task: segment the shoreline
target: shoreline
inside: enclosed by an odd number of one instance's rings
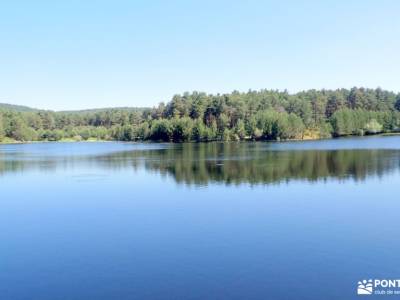
[[[348,135],[335,137],[315,138],[311,138],[309,137],[301,139],[272,140],[253,140],[247,139],[235,141],[209,141],[197,142],[193,141],[179,142],[173,142],[145,140],[126,141],[114,140],[108,140],[94,139],[82,140],[64,139],[56,141],[43,140],[41,141],[19,141],[8,138],[4,141],[0,141],[0,145],[13,145],[24,144],[47,143],[108,143],[112,142],[131,143],[133,142],[138,143],[168,143],[172,144],[193,143],[200,143],[223,142],[235,143],[240,142],[264,142],[268,143],[275,142],[298,142],[309,141],[326,140],[330,140],[346,138],[362,137],[383,136],[396,136],[400,135],[400,132],[388,132],[390,133],[385,133],[362,135]]]

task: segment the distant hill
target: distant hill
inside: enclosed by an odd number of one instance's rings
[[[5,103],[0,103],[0,109],[11,110],[21,112],[36,112],[41,110],[25,106],[9,104]]]
[[[94,113],[108,111],[123,111],[134,112],[132,111],[142,112],[151,108],[141,107],[112,107],[108,108],[98,108],[92,109],[78,110],[74,110],[58,111],[56,112],[63,113],[79,113],[77,114]],[[26,106],[9,104],[5,103],[0,103],[0,111],[1,109],[5,110],[9,110],[21,112],[33,112],[48,111],[52,111],[50,110],[46,110],[33,108]]]
[[[87,113],[95,113],[109,111],[123,111],[134,112],[132,111],[142,112],[151,108],[143,107],[111,107],[109,108],[96,108],[92,109],[76,110],[58,111],[60,113],[80,113],[84,114]]]

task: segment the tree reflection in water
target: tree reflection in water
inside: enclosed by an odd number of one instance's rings
[[[204,144],[188,143],[156,148],[114,152],[105,154],[85,155],[69,155],[51,156],[41,155],[31,156],[26,153],[0,153],[0,174],[12,172],[23,172],[29,170],[48,172],[63,168],[75,168],[79,166],[109,170],[131,169],[136,170],[142,168],[172,177],[179,183],[202,185],[210,183],[238,184],[242,183],[257,184],[267,184],[295,180],[303,180],[314,181],[334,178],[342,180],[348,179],[363,180],[370,176],[382,176],[387,173],[397,171],[400,167],[400,150],[394,150],[363,149],[351,150],[272,150],[267,148],[261,143],[210,143]]]

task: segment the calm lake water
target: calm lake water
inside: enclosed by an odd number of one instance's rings
[[[303,142],[262,143],[158,144],[124,143],[49,143],[0,146],[0,299],[38,299],[43,300],[76,299],[357,299],[356,290],[358,280],[373,278],[400,278],[400,248],[399,232],[400,224],[400,136],[356,138]],[[386,296],[366,296],[372,299]]]

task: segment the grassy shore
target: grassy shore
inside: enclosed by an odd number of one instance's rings
[[[71,138],[64,138],[60,140],[56,141],[40,140],[42,141],[18,141],[14,139],[6,137],[0,141],[0,144],[17,144],[36,143],[54,142],[61,143],[81,142],[109,142],[108,140],[104,140],[92,138],[90,138],[86,140],[79,140]]]
[[[86,140],[80,139],[68,138],[64,138],[60,140],[56,141],[43,140],[41,141],[18,141],[9,137],[5,137],[0,141],[0,145],[3,144],[17,144],[40,143],[49,143],[53,142],[62,143],[85,142],[85,143],[98,142],[112,142],[115,140],[105,140],[93,138],[90,138]],[[317,132],[308,131],[304,134],[303,138],[299,139],[279,140],[282,141],[304,141],[334,138],[335,137],[323,137],[319,136]],[[385,133],[373,134],[376,136],[395,136],[400,135],[400,132],[388,132],[390,133]],[[252,141],[254,140],[248,139],[244,141]],[[273,140],[268,142],[274,142]],[[348,136],[342,136],[345,137],[350,137]],[[352,136],[357,136],[356,134]],[[117,142],[119,141],[114,141]],[[142,141],[145,142],[147,141]]]

